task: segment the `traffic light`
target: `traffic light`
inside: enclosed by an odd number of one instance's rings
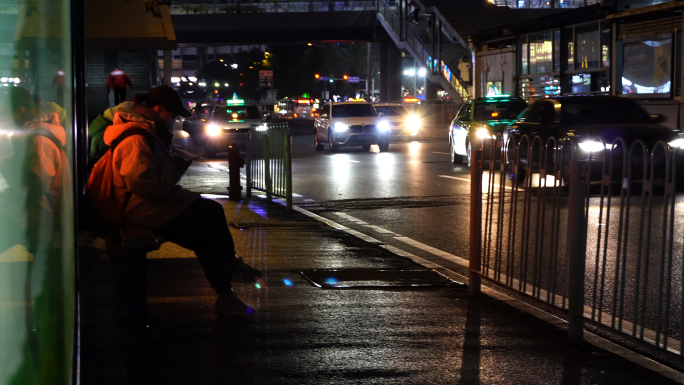
[[[319,74],[315,74],[314,76],[315,78],[315,82],[319,82],[320,80],[320,76]]]
[[[334,82],[334,77],[335,76],[331,75],[329,77],[329,82],[332,83]]]
[[[348,82],[349,78],[348,75],[344,74],[346,75],[343,75],[343,80],[345,83]]]

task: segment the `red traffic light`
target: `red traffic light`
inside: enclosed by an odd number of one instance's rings
[[[315,82],[319,82],[320,80],[320,76],[319,74],[315,74],[314,76],[315,78]]]
[[[348,75],[344,74],[346,75],[343,75],[343,81],[346,82],[347,82],[349,78]]]

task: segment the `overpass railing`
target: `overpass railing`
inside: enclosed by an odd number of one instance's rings
[[[471,175],[471,273],[474,280],[486,279],[567,311],[569,324],[569,338],[581,342],[584,322],[650,348],[684,356],[684,308],[683,304],[684,228],[681,224],[684,208],[675,202],[675,193],[684,183],[677,180],[677,168],[682,162],[680,151],[662,141],[648,145],[639,139],[631,143],[619,138],[609,142],[602,140],[580,143],[575,140],[524,136],[503,141],[500,135],[487,139],[480,150],[473,151]]]
[[[372,11],[376,9],[374,0],[364,1],[287,1],[270,0],[266,1],[252,1],[248,3],[216,4],[197,4],[193,3],[173,4],[170,7],[170,14],[175,15],[212,14],[247,13],[279,13],[298,12],[361,11]]]
[[[265,123],[250,125],[250,130],[247,148],[246,173],[247,179],[247,188],[246,195],[251,198],[252,190],[263,191],[269,200],[275,197],[285,198],[288,210],[292,210],[292,142],[289,130],[288,123]]]
[[[389,4],[386,0],[377,0],[377,11],[381,16],[392,33],[396,36],[398,41],[405,41],[409,52],[415,60],[431,69],[436,69],[438,73],[446,79],[446,83],[451,87],[455,94],[461,101],[465,101],[469,99],[467,88],[457,73],[452,71],[444,62],[438,63],[435,53],[431,51],[408,21],[402,22],[398,12],[398,8]]]

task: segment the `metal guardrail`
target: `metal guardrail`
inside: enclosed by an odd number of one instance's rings
[[[238,4],[198,4],[194,3],[174,4],[170,5],[170,14],[175,15],[208,14],[253,13],[277,13],[300,12],[357,11],[362,11],[375,10],[375,1],[370,0],[366,1],[263,1],[265,2],[256,1],[246,2]]]
[[[661,141],[648,147],[641,139],[630,144],[619,138],[610,143],[600,142],[594,144],[596,152],[584,152],[575,140],[523,136],[518,143],[512,139],[504,143],[500,134],[473,153],[472,181],[481,178],[480,191],[474,190],[471,211],[472,230],[471,270],[477,275],[568,311],[569,321],[569,336],[572,341],[581,341],[584,321],[639,342],[682,356],[684,352],[684,307],[682,303],[684,252],[684,228],[680,224],[684,208],[676,204],[678,150]],[[483,154],[484,162],[476,162]]]
[[[292,209],[292,140],[289,131],[288,123],[265,123],[260,125],[254,124],[250,125],[250,130],[247,148],[246,172],[247,178],[247,196],[252,197],[252,190],[264,191],[269,201],[273,196],[285,198],[288,211]]]

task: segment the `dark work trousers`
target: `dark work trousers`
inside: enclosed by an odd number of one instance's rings
[[[126,88],[120,89],[114,88],[113,91],[114,91],[114,95],[115,105],[118,105],[123,102],[126,101]]]
[[[183,212],[163,225],[153,231],[159,237],[195,252],[207,279],[215,291],[219,294],[231,289],[231,267],[238,263],[235,253],[233,239],[228,227],[226,216],[222,205],[215,201],[202,198],[198,198]]]

